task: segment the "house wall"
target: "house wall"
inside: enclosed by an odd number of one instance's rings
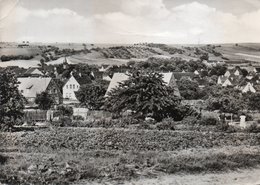
[[[63,87],[63,98],[66,99],[73,100],[77,100],[75,93],[75,92],[79,90],[80,86],[80,85],[73,76],[72,76]]]
[[[48,93],[54,98],[56,104],[58,104],[62,103],[62,94],[58,86],[55,82],[56,81],[52,80],[51,81],[47,88]]]

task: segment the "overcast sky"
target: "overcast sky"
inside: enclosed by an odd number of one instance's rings
[[[0,41],[20,41],[27,40],[33,42],[63,42],[96,43],[129,43],[150,42],[176,44],[218,43],[243,42],[260,42],[260,0],[198,0],[194,1],[190,0],[0,0]]]

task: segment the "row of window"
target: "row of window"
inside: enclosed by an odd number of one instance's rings
[[[70,85],[66,85],[66,88],[69,89],[76,89],[77,88],[78,90],[79,86],[80,85],[71,84]]]
[[[65,95],[66,98],[71,98],[72,94],[70,93],[66,93],[66,97]]]

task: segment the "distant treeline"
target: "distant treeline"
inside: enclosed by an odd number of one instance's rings
[[[33,56],[32,55],[28,56],[24,55],[2,55],[0,58],[2,62],[13,60],[29,60],[33,58]]]

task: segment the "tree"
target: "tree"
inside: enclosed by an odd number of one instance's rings
[[[37,94],[35,101],[36,104],[38,104],[39,108],[43,110],[49,110],[51,108],[55,101],[54,100],[52,96],[46,91],[43,92],[39,94]]]
[[[227,70],[227,67],[224,65],[217,64],[216,66],[213,66],[209,73],[210,76],[214,75],[219,76],[224,75]]]
[[[200,57],[200,59],[201,61],[206,60],[210,59],[209,58],[209,54],[207,53],[203,53]]]
[[[199,84],[195,81],[193,81],[187,78],[181,78],[179,82],[178,81],[178,86],[181,96],[185,99],[191,100],[194,99],[199,99],[200,97],[200,93]]]
[[[18,83],[17,79],[14,74],[7,72],[6,73],[0,74],[0,128],[4,130],[13,127],[13,126],[17,120],[18,119],[22,118],[23,114],[24,105],[25,99],[21,94],[18,89]]]
[[[220,87],[212,86],[210,90],[209,88],[208,91],[209,96],[207,100],[206,101],[207,109],[210,110],[219,110],[223,112],[233,113],[235,114],[239,111],[244,109],[246,105],[245,106],[245,102],[243,102],[241,92],[238,90],[231,88],[224,88]]]
[[[100,83],[96,83],[96,82],[94,83],[86,84],[80,87],[79,91],[76,94],[78,100],[80,101],[81,105],[82,105],[92,110],[99,110],[102,106],[104,103],[104,96],[106,92],[107,87],[103,85]]]
[[[251,93],[253,94],[249,95],[249,99],[248,102],[249,100],[248,104],[248,108],[252,110],[256,110],[260,111],[260,93]]]
[[[154,72],[145,72],[135,71],[130,75],[128,80],[123,81],[117,88],[115,88],[109,93],[105,103],[105,109],[115,113],[121,113],[126,111],[130,109],[135,117],[144,119],[146,117],[151,117],[158,121],[162,119],[171,115],[172,111],[180,102],[179,98],[174,95],[174,91],[172,87],[166,85],[162,78],[162,74]]]

